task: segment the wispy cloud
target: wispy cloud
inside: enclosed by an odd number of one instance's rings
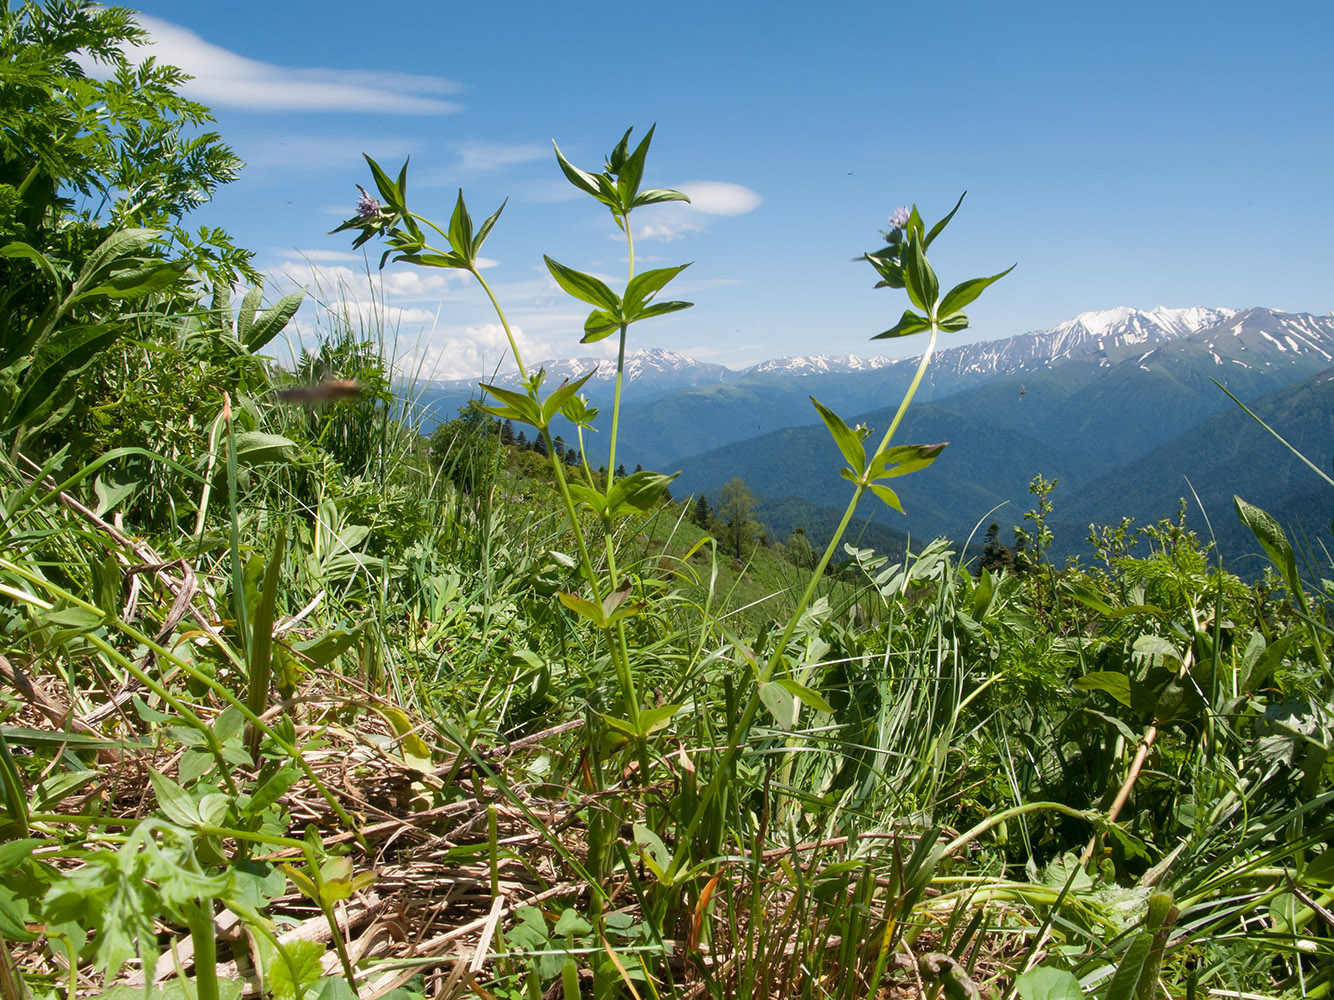
[[[444,78],[391,71],[374,71],[280,66],[245,57],[208,42],[195,33],[163,19],[140,14],[138,20],[151,36],[151,45],[129,52],[132,58],[154,55],[159,62],[175,65],[195,77],[183,89],[188,96],[214,107],[236,107],[259,111],[327,111],[414,115],[438,115],[460,110],[459,104],[441,98],[458,90],[458,85]]]
[[[457,168],[461,171],[484,172],[512,165],[546,159],[552,156],[551,150],[542,144],[498,144],[482,142],[469,142],[459,146],[460,161]]]

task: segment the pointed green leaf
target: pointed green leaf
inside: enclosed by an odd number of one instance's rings
[[[567,293],[579,300],[619,315],[621,308],[621,299],[603,282],[597,278],[561,264],[548,256],[543,256],[554,279]]]
[[[962,312],[957,312],[944,319],[938,321],[938,327],[943,332],[958,332],[968,328],[970,322],[967,315]]]
[[[635,198],[630,208],[640,207],[644,205],[675,201],[690,202],[690,198],[682,192],[670,189],[649,189],[639,193]]]
[[[547,426],[553,418],[564,406],[569,399],[575,395],[597,370],[596,366],[573,382],[565,382],[550,395],[542,404],[542,427]]]
[[[645,864],[659,881],[663,879],[671,862],[671,853],[658,835],[644,823],[636,822],[633,826],[633,833],[636,844],[640,847]]]
[[[598,628],[606,628],[608,624],[601,605],[583,598],[571,593],[560,591],[557,596],[559,600],[565,607],[591,622]]]
[[[480,227],[471,247],[470,256],[474,263],[481,248],[508,202],[508,197],[496,211],[496,212],[486,219]]]
[[[631,511],[647,514],[657,504],[666,488],[680,473],[668,475],[642,470],[616,480],[608,494],[608,515],[613,516]]]
[[[654,302],[642,308],[630,322],[635,322],[686,309],[692,307],[693,303],[682,301]]]
[[[910,240],[905,249],[903,264],[906,290],[913,304],[929,315],[935,315],[939,289],[938,280],[918,241]]]
[[[778,726],[787,731],[794,729],[798,716],[797,702],[791,692],[778,682],[762,682],[759,686],[760,700],[773,716]]]
[[[1101,691],[1110,695],[1119,702],[1128,707],[1131,705],[1131,680],[1126,674],[1115,671],[1093,671],[1073,680],[1072,685],[1076,690],[1087,691]]]
[[[616,316],[605,310],[598,309],[591,311],[584,323],[584,334],[579,343],[594,343],[604,339],[620,329],[620,323]]]
[[[965,191],[960,197],[953,209],[931,229],[924,242],[924,247],[928,248],[937,236],[942,232],[958,211],[967,192]]]
[[[874,457],[867,472],[868,478],[873,479],[890,478],[908,474],[927,467],[935,461],[948,442],[926,445],[908,445],[892,447]]]
[[[302,289],[283,297],[269,309],[257,318],[245,333],[239,333],[239,338],[248,350],[255,352],[261,349],[283,330],[302,303],[306,291]]]
[[[783,687],[803,703],[816,710],[828,714],[834,714],[834,710],[819,693],[791,678],[781,678],[775,681]]]
[[[505,419],[513,419],[537,428],[543,427],[540,403],[527,395],[504,387],[482,383],[481,388],[506,405],[498,407],[482,407],[488,412]]]
[[[70,299],[71,303],[101,296],[114,299],[129,299],[140,298],[169,287],[176,283],[190,267],[188,261],[149,264],[141,267],[116,271],[105,278],[102,282],[84,290]]]
[[[869,487],[872,492],[890,507],[903,513],[903,509],[896,493],[890,488],[880,484],[872,483]]]
[[[924,317],[910,310],[906,310],[898,323],[890,329],[872,338],[877,339],[896,338],[915,334],[930,329],[930,322]]]
[[[573,185],[600,200],[603,198],[595,176],[574,166],[564,157],[555,141],[553,139],[553,147],[561,169],[567,178]]]
[[[448,238],[453,251],[463,257],[470,259],[473,236],[473,227],[471,218],[467,210],[463,193],[460,187],[448,231]]]
[[[679,266],[648,270],[636,275],[628,282],[623,300],[626,316],[633,316],[646,304],[664,287],[680,273],[691,265],[687,263]]]
[[[1005,270],[989,277],[981,277],[962,282],[949,291],[941,302],[939,312],[941,318],[948,318],[979,297],[987,287],[1010,273],[1016,265],[1012,265]]]
[[[642,141],[620,167],[617,174],[617,186],[622,206],[627,211],[632,207],[642,179],[647,154],[656,125],[650,127]]]
[[[865,472],[866,461],[864,447],[860,436],[850,429],[840,417],[812,396],[810,396],[811,401],[828,428],[837,445],[854,473],[859,477]]]
[[[364,157],[368,164],[382,201],[388,207],[399,214],[406,214],[406,208],[401,191],[402,186],[393,181],[374,159],[363,153]],[[408,161],[406,159],[399,173],[405,184]]]
[[[1267,556],[1284,577],[1296,600],[1298,594],[1304,594],[1297,571],[1295,554],[1282,528],[1274,518],[1261,509],[1234,495],[1234,505],[1239,517],[1255,536]]]

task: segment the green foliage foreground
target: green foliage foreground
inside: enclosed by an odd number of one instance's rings
[[[0,425],[0,824],[0,991],[6,999],[86,995],[338,997],[768,997],[989,996],[1325,995],[1334,972],[1334,805],[1326,595],[1303,584],[1291,546],[1261,510],[1236,503],[1278,570],[1257,587],[1232,578],[1179,522],[1131,533],[1126,525],[1098,534],[1099,567],[1058,571],[1042,561],[1050,482],[1037,478],[1026,570],[964,566],[942,540],[897,559],[842,544],[861,499],[900,506],[891,481],[930,464],[945,446],[894,440],[941,332],[966,328],[964,310],[1001,274],[942,290],[926,254],[960,205],[933,226],[904,208],[866,262],[912,305],[883,336],[926,335],[916,381],[878,437],[813,401],[844,461],[850,496],[840,529],[821,552],[794,532],[801,577],[743,610],[720,585],[736,558],[708,535],[709,505],[667,503],[668,474],[594,470],[583,435],[598,420],[573,383],[550,388],[515,350],[522,389],[489,386],[489,412],[535,436],[546,471],[509,469],[478,418],[427,448],[394,404],[376,333],[326,315],[324,344],[302,357],[294,405],[288,376],[255,357],[298,308],[295,297],[263,310],[256,290],[234,312],[222,282],[153,233],[114,222],[89,251],[6,236],[7,302],[21,302],[3,345],[15,402]],[[656,298],[684,266],[635,271],[633,209],[682,195],[642,186],[652,131],[633,148],[627,131],[597,174],[555,157],[570,183],[605,206],[626,238],[630,263],[623,290],[547,257],[556,283],[590,307],[584,339],[620,338],[606,469],[615,470],[621,363],[630,326],[689,305]],[[395,178],[370,161],[375,191],[344,226],[403,262],[471,271],[506,322],[476,262],[500,211],[475,227],[461,192],[447,227],[409,210],[406,167]],[[8,11],[5,50],[31,54],[35,17],[73,31],[94,9],[78,3]],[[308,388],[326,371],[363,389],[344,402],[318,402]],[[577,427],[577,449],[558,449],[549,429],[557,413]],[[74,208],[47,196],[39,228],[54,232]],[[737,491],[735,553],[745,550],[746,498]],[[48,157],[55,193],[81,176]],[[846,556],[855,579],[832,585],[826,568]],[[36,364],[52,372],[37,396],[21,373]]]

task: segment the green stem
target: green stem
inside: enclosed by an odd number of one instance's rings
[[[212,909],[212,897],[185,904],[185,914],[193,945],[195,970],[195,983],[198,1000],[218,1000],[218,986],[216,940]]]
[[[488,296],[505,332],[522,379],[526,380],[528,376],[519,348],[503,311],[491,288],[475,265],[470,270]]]

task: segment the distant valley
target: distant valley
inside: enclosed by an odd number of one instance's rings
[[[907,517],[868,497],[861,510],[888,529],[962,540],[995,519],[1005,540],[1031,504],[1026,485],[1038,474],[1059,479],[1052,518],[1058,552],[1081,551],[1090,522],[1115,524],[1126,514],[1142,524],[1176,513],[1177,498],[1198,493],[1225,554],[1242,558],[1256,549],[1232,513],[1231,496],[1237,492],[1314,537],[1327,537],[1334,492],[1236,406],[1210,379],[1218,379],[1319,466],[1328,469],[1334,432],[1334,318],[1261,309],[1119,309],[1083,314],[1050,330],[938,350],[898,437],[899,443],[951,442],[932,468],[895,482]],[[850,422],[884,429],[917,367],[917,359],[779,358],[738,373],[664,351],[641,351],[630,358],[617,461],[681,473],[672,492],[716,494],[723,483],[739,475],[762,500],[760,514],[778,538],[799,525],[818,537],[818,522],[843,508],[852,487],[837,475],[842,461],[807,397],[813,395]],[[475,382],[419,385],[419,401],[449,419],[477,388]],[[614,364],[605,363],[588,387],[595,405],[608,406]],[[548,363],[554,377],[588,370],[592,362]],[[1207,529],[1192,500],[1188,523],[1205,536]]]

